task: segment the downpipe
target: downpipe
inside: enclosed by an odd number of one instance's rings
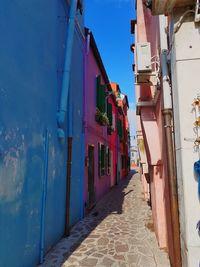
[[[161,59],[163,86],[164,109],[163,110],[164,126],[166,141],[167,163],[168,174],[169,178],[170,203],[171,211],[171,215],[173,243],[173,248],[174,258],[172,261],[172,267],[181,267],[180,239],[179,211],[178,206],[177,182],[175,162],[174,148],[173,135],[173,125],[172,121],[173,117],[172,109],[171,88],[169,82],[169,76],[167,62],[167,51],[162,49],[161,55]]]
[[[85,169],[85,144],[86,146],[85,140],[86,132],[85,134],[86,128],[86,87],[87,73],[88,67],[87,69],[88,63],[88,58],[90,50],[90,32],[87,32],[86,39],[86,44],[84,48],[85,53],[84,54],[84,72],[83,79],[84,83],[83,96],[83,115],[82,128],[82,132],[81,139],[82,137],[81,147],[82,159],[81,163],[82,169],[82,173],[84,173]],[[80,198],[80,219],[83,219],[84,217],[85,210],[84,203],[84,177],[81,177],[81,184],[80,188],[81,192],[80,193],[81,197]]]
[[[64,58],[63,80],[62,81],[61,93],[59,109],[57,113],[57,122],[58,126],[57,133],[59,139],[63,140],[65,137],[65,133],[63,129],[66,115],[68,99],[69,91],[70,76],[71,64],[72,56],[73,44],[75,25],[75,21],[77,4],[77,0],[72,0],[70,1],[71,5],[70,6],[69,19],[66,36],[66,46]]]
[[[68,101],[69,101],[68,106],[68,133],[67,152],[67,161],[66,180],[66,202],[65,219],[66,217],[65,224],[65,236],[69,236],[70,234],[70,216],[71,190],[71,186],[72,160],[73,141],[73,114],[72,99],[71,94],[69,94]]]
[[[69,236],[70,234],[70,206],[71,188],[71,175],[72,157],[72,137],[68,137],[68,145],[67,152],[68,150],[67,161],[67,175],[66,192],[66,213],[65,218],[66,216],[65,231],[65,236]]]

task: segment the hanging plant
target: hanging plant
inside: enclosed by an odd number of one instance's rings
[[[109,120],[106,113],[101,112],[97,107],[95,117],[96,123],[97,121],[100,125],[104,126],[109,125]]]

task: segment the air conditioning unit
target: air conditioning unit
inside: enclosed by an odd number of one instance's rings
[[[141,43],[137,43],[136,46],[136,67],[137,73],[148,73],[152,71],[151,58],[151,47],[149,42],[145,42]]]
[[[156,86],[158,82],[157,76],[156,73],[152,67],[151,45],[149,42],[143,42],[141,43],[136,43],[135,60],[135,84],[139,85],[143,84]]]

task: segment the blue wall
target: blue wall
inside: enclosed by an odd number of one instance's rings
[[[70,221],[71,225],[78,221],[80,218],[83,207],[83,181],[84,177],[83,170],[83,158],[84,154],[82,150],[83,140],[82,132],[83,128],[83,74],[84,76],[83,67],[83,41],[78,34],[76,29],[75,34],[75,38],[73,50],[73,57],[71,78],[70,97],[71,102],[72,106],[72,114],[68,114],[72,116],[72,130],[73,138],[72,161],[72,168],[71,191],[70,216]],[[83,70],[81,71],[77,71],[77,66]],[[80,65],[80,58],[82,58],[82,65]]]
[[[47,195],[45,219],[45,249],[47,250],[63,236],[65,220],[66,176],[67,144],[60,144],[57,138],[57,127],[56,116],[60,95],[64,49],[67,24],[64,17],[68,14],[68,8],[65,0],[11,0],[2,0],[0,14],[1,19],[0,28],[1,35],[0,48],[0,266],[9,267],[23,267],[35,266],[39,261],[42,200],[42,187],[44,178],[45,150],[44,145],[45,141],[44,134],[47,127],[49,131],[49,151],[48,155],[49,165],[48,172]],[[74,161],[72,175],[71,224],[80,218],[81,203],[81,173],[78,162],[83,162],[81,153],[82,117],[83,60],[81,39],[76,31],[73,54],[72,75],[70,91],[73,101],[73,117],[75,121],[73,128],[74,137],[73,154]]]

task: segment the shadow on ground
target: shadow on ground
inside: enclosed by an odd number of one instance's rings
[[[125,196],[129,194],[134,192],[134,190],[127,189],[128,185],[129,185],[130,181],[137,172],[136,170],[131,170],[127,178],[120,181],[118,185],[114,186],[110,191],[110,192],[103,197],[86,217],[73,226],[70,232],[70,236],[61,240],[45,257],[45,262],[38,266],[53,266],[57,267],[62,265],[78,247],[80,247],[82,243],[91,233],[108,215],[113,214],[119,215],[123,213],[123,204]],[[51,263],[50,265],[49,260]]]

